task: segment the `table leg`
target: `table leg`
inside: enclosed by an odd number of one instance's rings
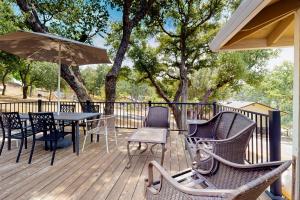
[[[76,152],[77,156],[79,155],[80,147],[80,134],[79,125],[79,121],[76,121],[75,124],[75,134],[76,148]]]
[[[129,158],[127,165],[126,164],[126,169],[129,169],[131,166],[131,161],[132,157],[130,153],[130,142],[128,142],[127,144],[127,148],[128,160]]]
[[[164,159],[164,155],[166,150],[165,148],[165,144],[162,144],[162,151],[161,162],[161,166],[163,166]]]

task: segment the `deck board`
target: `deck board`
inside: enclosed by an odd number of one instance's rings
[[[132,165],[130,169],[125,168],[127,162],[126,139],[134,130],[126,130],[122,129],[118,131],[118,140],[119,144],[116,146],[113,137],[109,138],[109,146],[110,152],[106,153],[105,143],[102,136],[99,143],[87,143],[85,151],[80,153],[79,157],[72,152],[72,147],[57,150],[54,166],[50,166],[51,153],[44,150],[41,143],[38,143],[33,158],[32,164],[27,164],[31,145],[29,140],[28,149],[22,151],[21,159],[19,163],[15,163],[17,153],[17,149],[13,141],[12,151],[7,151],[6,146],[0,158],[0,199],[4,199],[11,200],[15,199],[22,200],[63,200],[70,199],[74,200],[79,199],[89,200],[104,199],[111,200],[118,199],[123,200],[132,199],[137,200],[144,199],[144,181],[147,176],[147,171],[148,163],[152,160],[160,161],[159,157],[161,153],[160,146],[155,147],[154,150],[156,157],[146,152],[145,156],[135,157],[132,160]],[[176,132],[172,132],[166,146],[164,166],[171,174],[188,167],[191,163],[187,151],[184,150],[184,144],[183,137]],[[268,199],[264,194],[259,200]],[[135,150],[137,146],[131,148]]]

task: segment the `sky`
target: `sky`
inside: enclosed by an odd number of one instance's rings
[[[290,48],[282,48],[280,49],[281,51],[277,58],[272,59],[268,62],[268,66],[266,66],[270,69],[272,69],[276,66],[279,65],[285,61],[288,61],[293,63],[294,61],[294,48],[292,47],[288,47]]]

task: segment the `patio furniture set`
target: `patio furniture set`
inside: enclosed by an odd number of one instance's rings
[[[169,109],[165,107],[155,106],[149,108],[148,114],[144,121],[143,126],[135,131],[127,140],[128,162],[126,166],[127,169],[131,167],[132,156],[143,156],[151,143],[150,152],[155,155],[153,148],[158,145],[162,146],[160,164],[155,161],[150,162],[148,168],[148,177],[145,181],[145,198],[150,200],[173,199],[199,199],[203,200],[222,199],[235,200],[256,199],[291,165],[291,161],[282,161],[257,164],[246,164],[245,159],[245,152],[250,139],[256,126],[255,122],[240,113],[226,111],[218,114],[209,121],[189,122],[189,129],[185,137],[185,146],[193,162],[191,167],[172,176],[163,167],[164,155],[169,134]],[[71,105],[61,105],[60,114],[52,113],[36,113],[20,114],[16,112],[1,113],[0,123],[3,136],[0,152],[0,156],[6,139],[8,140],[8,149],[11,149],[11,139],[21,140],[16,162],[19,161],[23,146],[27,147],[27,138],[32,136],[32,146],[28,162],[31,163],[36,141],[41,141],[45,143],[45,149],[52,151],[51,166],[54,161],[58,140],[69,134],[72,136],[73,152],[79,154],[79,126],[83,128],[85,134],[82,151],[83,151],[88,137],[95,135],[99,136],[100,132],[104,132],[107,152],[109,152],[108,145],[108,132],[113,132],[117,143],[117,138],[115,126],[115,118],[111,116],[100,116],[99,107],[83,107],[83,113],[74,113],[75,107]],[[131,143],[138,143],[139,154],[132,154],[131,149]],[[154,181],[154,168],[159,174],[159,179]],[[72,126],[71,132],[64,131],[66,126]],[[145,144],[143,150],[141,144]],[[30,126],[27,124],[29,119]]]
[[[245,160],[247,146],[256,126],[256,123],[240,113],[226,111],[218,114],[210,120],[206,122],[189,122],[189,130],[185,137],[185,145],[193,162],[191,167],[172,176],[162,167],[164,156],[164,144],[163,146],[161,163],[159,164],[155,161],[150,162],[148,169],[148,177],[145,181],[145,193],[146,199],[151,200],[171,199],[174,200],[188,199],[211,200],[215,199],[218,200],[224,199],[229,200],[242,200],[257,199],[272,183],[278,179],[283,172],[289,168],[291,161],[282,161],[257,164],[247,164]],[[140,134],[141,138],[140,142],[150,142],[146,138],[151,138],[151,142],[155,143],[166,144],[165,140],[159,140],[165,132],[161,132],[160,137],[156,131],[150,130],[147,136],[144,127],[135,133],[128,141],[132,141],[139,142],[136,135]],[[154,180],[154,168],[159,174],[159,180]],[[152,137],[150,136],[152,131]]]
[[[23,114],[16,112],[4,112],[0,114],[0,130],[2,134],[2,141],[0,149],[0,156],[5,144],[5,140],[7,140],[7,147],[10,151],[12,140],[20,141],[20,144],[16,162],[19,162],[23,147],[27,150],[27,141],[29,137],[32,138],[32,145],[28,163],[31,163],[36,142],[40,141],[44,143],[45,150],[49,150],[52,152],[51,165],[53,165],[57,148],[60,141],[64,140],[66,135],[71,135],[71,139],[73,144],[73,152],[79,155],[80,141],[80,127],[83,127],[85,136],[84,142],[82,150],[83,152],[87,137],[91,136],[91,143],[93,140],[93,135],[97,135],[97,141],[99,141],[99,135],[103,134],[105,137],[107,152],[108,150],[108,130],[114,131],[116,142],[117,145],[117,135],[114,120],[114,116],[107,116],[99,114],[99,106],[91,104],[87,105],[83,105],[83,113],[75,113],[75,105],[66,105],[62,104],[60,107],[60,113],[46,112],[42,112]],[[71,126],[71,131],[66,131],[64,127]]]

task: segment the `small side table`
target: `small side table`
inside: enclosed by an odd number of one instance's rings
[[[127,169],[131,167],[131,161],[133,156],[138,156],[142,154],[143,152],[147,150],[148,144],[154,144],[150,149],[152,154],[153,154],[152,147],[155,145],[160,144],[162,148],[161,163],[161,165],[163,165],[165,149],[165,146],[167,142],[167,129],[163,128],[156,128],[144,127],[139,129],[135,132],[128,138],[127,149],[128,156],[129,160],[126,167]],[[130,153],[130,143],[134,143],[132,142],[144,143],[147,145],[146,149],[142,151],[138,154],[134,155]]]

